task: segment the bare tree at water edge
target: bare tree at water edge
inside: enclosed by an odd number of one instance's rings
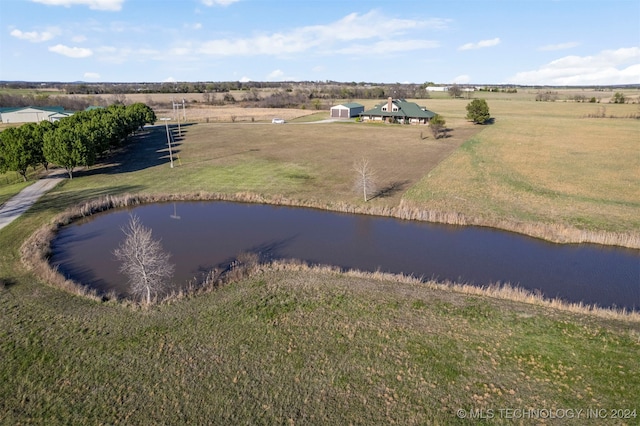
[[[157,295],[165,290],[167,283],[173,275],[174,265],[169,262],[170,254],[163,251],[160,241],[152,239],[152,230],[143,226],[138,217],[134,215],[130,219],[126,227],[122,229],[126,238],[114,252],[115,257],[122,262],[120,269],[129,279],[131,293],[143,300],[146,304],[150,304]]]
[[[356,172],[355,189],[363,194],[363,198],[366,203],[369,200],[371,195],[375,192],[376,188],[375,181],[375,173],[370,165],[369,160],[363,158],[354,164],[354,171]]]

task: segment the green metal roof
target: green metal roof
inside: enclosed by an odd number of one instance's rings
[[[6,107],[0,108],[0,112],[8,113],[22,110],[27,109],[34,109],[54,113],[61,113],[68,114],[71,112],[65,110],[63,107],[59,106],[48,107],[30,106],[26,106],[24,107]]]
[[[343,106],[349,108],[356,108],[363,107],[365,106],[359,103],[351,102],[352,103],[348,103],[340,104]]]
[[[424,109],[415,103],[407,101],[403,99],[396,99],[391,102],[398,107],[398,111],[382,111],[382,107],[386,106],[387,102],[380,104],[373,108],[362,113],[362,115],[367,115],[389,117],[416,118],[423,118],[432,119],[437,113]]]

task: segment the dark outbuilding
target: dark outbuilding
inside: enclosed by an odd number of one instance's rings
[[[364,110],[364,106],[358,103],[346,103],[331,107],[330,112],[331,112],[330,117],[333,118],[349,118],[358,117]]]

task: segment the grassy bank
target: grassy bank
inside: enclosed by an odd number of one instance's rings
[[[12,181],[12,183],[5,184],[0,186],[0,206],[27,186],[34,182],[16,182]]]
[[[608,321],[536,306],[478,296],[468,296],[419,284],[304,271],[269,271],[206,294],[144,311],[77,298],[28,280],[4,290],[0,299],[0,378],[0,420],[4,423],[150,423],[373,424],[469,424],[456,416],[457,409],[496,409],[495,423],[512,424],[510,419],[499,417],[498,408],[542,409],[639,408],[640,378],[636,365],[640,350],[640,328],[637,323]],[[583,416],[566,424],[599,424]],[[635,418],[620,423],[635,424]]]

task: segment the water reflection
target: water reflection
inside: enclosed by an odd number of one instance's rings
[[[372,271],[376,270],[484,285],[496,282],[510,282],[531,290],[538,290],[548,297],[560,297],[566,300],[638,309],[640,305],[640,251],[592,245],[558,245],[510,233],[483,228],[456,227],[375,217],[332,213],[318,210],[221,202],[190,202],[139,206],[129,211],[112,211],[63,228],[54,242],[52,262],[64,273],[80,281],[103,291],[114,290],[122,295],[127,293],[126,278],[118,272],[119,265],[112,253],[122,240],[121,227],[125,225],[131,212],[137,214],[145,226],[151,227],[156,238],[161,237],[164,249],[172,253],[172,262],[176,264],[175,287],[183,286],[190,280],[198,281],[210,269],[228,264],[239,252],[248,251],[258,253],[265,259],[296,258],[310,262]]]

